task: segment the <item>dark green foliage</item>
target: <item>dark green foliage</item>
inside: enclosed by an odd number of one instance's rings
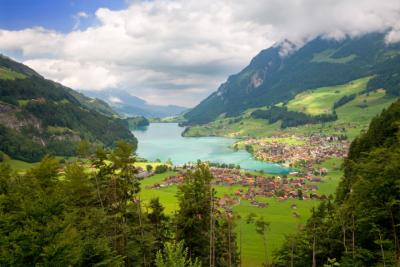
[[[126,122],[113,116],[111,109],[104,103],[93,102],[88,98],[70,89],[41,77],[27,67],[4,57],[0,57],[0,65],[6,65],[13,70],[25,74],[27,78],[11,80],[0,79],[0,103],[3,107],[5,113],[8,117],[2,119],[14,122],[15,118],[24,126],[14,130],[3,127],[0,129],[1,149],[11,157],[31,162],[38,161],[46,154],[69,156],[74,155],[77,144],[82,139],[110,147],[114,145],[116,140],[122,139],[135,144],[136,140],[129,130]],[[2,102],[10,103],[12,106],[2,103]]]
[[[13,130],[0,125],[0,150],[16,159],[17,159],[29,162],[35,162],[40,160],[46,153],[45,149],[39,144],[35,142],[29,138]]]
[[[83,166],[77,163],[67,164],[61,180],[59,163],[53,157],[45,157],[39,165],[21,176],[12,173],[8,166],[0,163],[0,266],[149,266],[155,257],[155,252],[161,245],[153,246],[155,238],[164,238],[164,227],[169,219],[162,213],[163,207],[156,203],[152,203],[152,212],[147,214],[142,211],[140,201],[137,194],[140,188],[137,180],[134,175],[137,170],[132,166],[134,146],[121,141],[113,152],[99,150],[93,162],[99,169],[94,174],[88,174]]]
[[[351,144],[349,156],[344,163],[344,176],[337,190],[335,202],[329,201],[323,203],[316,209],[304,228],[294,236],[288,237],[283,247],[277,253],[275,258],[278,266],[288,266],[293,262],[295,266],[312,266],[314,258],[318,266],[328,263],[328,259],[336,259],[342,264],[339,266],[397,266],[400,262],[399,226],[400,220],[400,116],[400,101],[398,101],[371,122],[369,130],[358,138]]]
[[[204,267],[211,264],[213,266],[238,266],[239,262],[239,257],[237,251],[236,236],[233,230],[235,226],[232,214],[228,212],[217,210],[215,203],[215,192],[211,187],[211,181],[213,177],[207,165],[199,162],[195,170],[186,172],[183,182],[179,187],[178,195],[179,205],[179,210],[175,218],[176,230],[176,237],[177,241],[183,241],[185,246],[188,248],[188,253],[191,258],[198,258]]]
[[[356,98],[356,94],[352,94],[350,95],[346,95],[344,96],[334,103],[333,108],[336,109],[342,106],[355,99]]]
[[[55,83],[48,80],[43,79],[42,77],[32,76],[32,77],[24,79],[8,80],[0,79],[0,101],[7,97],[12,98],[16,100],[25,99],[29,100],[32,99],[45,99],[49,101],[61,101],[65,99],[69,102],[76,104],[80,104],[77,100],[59,85]]]
[[[199,165],[195,171],[190,171],[185,175],[183,183],[179,188],[178,194],[179,206],[179,210],[176,219],[176,223],[177,231],[176,235],[178,241],[184,241],[184,245],[188,248],[190,258],[198,257],[204,266],[209,262],[209,243],[210,220],[212,194],[211,191],[211,184],[212,176],[208,168],[204,165]]]
[[[161,164],[163,165],[157,165],[155,168],[154,173],[158,174],[163,173],[168,171],[169,167],[167,165]]]
[[[127,121],[130,128],[133,129],[142,128],[148,126],[150,124],[149,120],[142,116],[139,116],[135,117],[130,117],[125,119],[125,121]]]
[[[274,106],[266,110],[257,110],[251,113],[251,117],[258,119],[264,119],[269,121],[267,122],[271,124],[281,120],[281,128],[294,127],[306,124],[313,124],[334,121],[337,119],[336,113],[330,114],[326,114],[315,116],[311,116],[304,113],[293,111],[288,111],[286,107],[280,107]]]
[[[368,91],[372,91],[379,88],[384,88],[387,92],[389,94],[397,96],[400,96],[400,64],[399,57],[395,55],[387,56],[389,58],[385,61],[381,62],[374,67],[374,71],[377,75],[369,81],[367,88]],[[397,50],[393,49],[392,52]]]
[[[157,253],[155,266],[158,267],[201,267],[201,263],[197,259],[193,262],[188,256],[188,250],[184,248],[183,242],[182,241],[178,243],[165,243],[164,248]]]
[[[218,90],[205,99],[197,106],[185,114],[185,118],[188,120],[187,124],[201,124],[210,122],[222,114],[229,116],[237,116],[246,109],[264,106],[270,106],[293,99],[296,95],[306,90],[327,86],[340,85],[361,77],[378,74],[369,84],[369,89],[373,90],[384,87],[390,94],[399,95],[399,54],[400,48],[399,44],[389,45],[385,43],[385,33],[374,33],[351,39],[347,38],[341,41],[334,41],[321,38],[317,38],[296,51],[283,57],[279,55],[280,49],[279,45],[262,51],[257,56],[253,58],[249,65],[239,73],[229,77],[227,81],[220,86]],[[332,51],[331,55],[324,60],[317,61],[313,60],[316,55],[327,52]],[[352,59],[339,63],[329,61],[329,59],[340,59],[350,57]]]
[[[151,226],[151,230],[154,237],[153,250],[153,254],[163,249],[164,245],[168,242],[172,240],[172,234],[169,228],[169,219],[164,213],[164,208],[161,204],[158,198],[155,198],[150,201],[149,205],[150,211],[147,215],[147,218]]]

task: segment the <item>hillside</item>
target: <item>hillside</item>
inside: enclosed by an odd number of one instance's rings
[[[112,146],[117,139],[123,139],[133,142],[137,141],[129,131],[127,123],[120,119],[114,117],[115,113],[107,104],[98,100],[92,100],[70,89],[52,81],[45,79],[31,69],[6,57],[0,56],[0,150],[13,158],[31,162],[38,160],[47,153],[58,155],[74,155],[77,142],[87,140],[101,145]]]
[[[110,91],[104,90],[106,91],[84,91],[89,96],[94,97],[102,100],[109,104],[115,110],[121,114],[128,116],[143,116],[147,118],[161,118],[179,115],[180,114],[187,110],[187,108],[179,106],[173,105],[169,105],[165,106],[149,104],[144,100],[136,96],[134,96],[124,91],[114,90]]]
[[[357,95],[375,91],[381,88],[385,89],[389,105],[400,93],[400,44],[385,44],[384,33],[374,33],[355,38],[347,38],[341,41],[337,41],[320,38],[311,41],[299,49],[287,55],[281,55],[281,46],[291,44],[287,41],[262,51],[239,73],[231,76],[216,91],[194,108],[185,114],[186,124],[190,126],[209,123],[208,128],[216,129],[212,125],[213,121],[229,119],[239,121],[238,117],[246,116],[247,112],[256,108],[269,109],[275,109],[266,113],[267,119],[278,116],[277,123],[290,127],[302,125],[319,124],[323,122],[340,120],[340,116],[333,114],[335,102],[338,108],[353,100]],[[289,118],[298,122],[286,124],[283,118]],[[318,94],[309,95],[318,90]],[[327,119],[327,115],[335,116]],[[318,119],[314,116],[323,116]]]
[[[289,266],[294,260],[294,266],[320,266],[331,258],[342,266],[398,266],[400,262],[400,254],[397,228],[400,220],[399,211],[399,191],[400,169],[399,161],[400,153],[399,131],[400,119],[400,101],[397,101],[371,121],[369,129],[353,141],[350,147],[349,155],[344,164],[344,176],[338,186],[335,201],[326,201],[312,211],[312,215],[305,227],[299,230],[297,234],[287,237],[285,244],[275,255],[276,266]]]

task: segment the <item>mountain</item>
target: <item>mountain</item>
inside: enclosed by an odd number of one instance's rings
[[[143,116],[149,118],[160,118],[179,115],[180,114],[187,110],[187,108],[179,106],[173,105],[169,105],[165,106],[148,104],[146,101],[138,97],[132,95],[124,91],[120,90],[106,90],[104,91],[85,91],[84,93],[89,96],[94,98],[101,99],[111,105],[113,109],[122,114],[126,116]]]
[[[263,115],[271,117],[277,112],[284,113],[283,117],[304,116],[300,114],[286,114],[286,104],[302,92],[315,90],[324,87],[333,87],[342,85],[361,78],[370,77],[364,92],[385,88],[387,95],[400,96],[400,44],[386,44],[385,39],[385,33],[374,33],[355,38],[349,38],[339,41],[317,38],[309,42],[302,47],[285,55],[283,47],[294,46],[288,40],[262,51],[252,59],[249,65],[237,74],[231,76],[213,93],[194,108],[184,115],[188,125],[203,124],[211,122],[222,117],[235,117],[252,108],[279,106],[271,114]],[[302,118],[306,121],[313,121],[309,118]]]
[[[383,266],[399,266],[398,226],[400,221],[399,203],[400,189],[399,185],[400,179],[400,101],[397,101],[372,120],[368,130],[353,141],[350,147],[349,154],[343,165],[344,174],[339,184],[334,198],[322,202],[312,210],[311,216],[303,227],[296,234],[286,237],[284,244],[275,254],[275,266],[288,266],[292,265],[297,266],[321,266],[325,262],[336,262],[338,263],[324,266]]]
[[[116,117],[114,112],[105,102],[89,98],[62,85],[49,80],[45,79],[33,70],[22,64],[0,55],[0,150],[13,158],[31,162],[38,160],[46,154],[73,156],[78,142],[86,140],[99,145],[112,146],[116,140],[123,139],[136,144],[136,140],[128,128],[128,123]]]

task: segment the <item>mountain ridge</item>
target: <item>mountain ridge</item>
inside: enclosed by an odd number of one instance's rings
[[[121,114],[128,117],[133,116],[143,116],[147,118],[158,118],[174,116],[178,115],[182,113],[188,109],[188,108],[175,105],[165,105],[167,106],[149,104],[145,100],[138,97],[130,94],[122,90],[106,90],[102,91],[82,91],[82,93],[95,98],[100,99],[106,102],[115,110]]]
[[[384,33],[372,33],[355,38],[347,38],[341,41],[327,40],[319,37],[309,42],[299,49],[285,56],[280,55],[279,44],[260,51],[242,71],[229,77],[226,82],[222,83],[219,88],[194,108],[184,115],[187,121],[187,125],[203,124],[211,122],[220,116],[233,117],[250,108],[275,105],[281,102],[287,102],[303,91],[326,86],[332,86],[346,83],[365,76],[374,75],[368,85],[368,90],[372,91],[383,86],[389,94],[399,95],[400,70],[399,66],[400,44],[386,44]]]
[[[79,142],[85,140],[101,146],[112,146],[117,140],[122,139],[136,144],[137,140],[129,130],[127,122],[117,117],[116,115],[106,103],[90,99],[60,84],[44,78],[28,67],[9,58],[0,56],[0,150],[13,158],[31,162],[40,160],[46,154],[66,156],[71,156],[75,154]]]

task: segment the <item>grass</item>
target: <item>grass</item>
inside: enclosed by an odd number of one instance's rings
[[[386,108],[397,99],[397,97],[386,95],[385,91],[381,89],[371,92],[357,95],[355,99],[336,109],[338,120],[321,124],[310,124],[282,129],[280,127],[280,122],[272,124],[268,124],[266,120],[250,118],[250,114],[253,109],[243,113],[240,118],[220,118],[215,121],[205,125],[190,127],[185,136],[215,136],[238,137],[275,137],[281,135],[309,135],[315,133],[329,134],[345,133],[351,142],[361,132],[366,130],[372,118],[381,113],[384,108]],[[308,107],[304,107],[306,102],[297,105],[297,108],[317,111],[328,110],[321,103],[327,106],[331,107],[335,101],[341,97],[341,92],[337,96],[334,89],[333,94],[318,92],[318,89],[313,92],[305,93],[308,100],[319,101],[317,96],[323,96],[328,98]],[[353,81],[354,84],[348,83],[349,87],[343,89],[348,93],[361,90],[369,78],[369,77]],[[341,132],[342,128],[346,131]]]
[[[19,73],[7,68],[1,67],[0,68],[0,79],[11,80],[19,79],[23,79],[27,77],[23,74]]]
[[[303,201],[295,199],[291,199],[282,202],[275,198],[258,197],[257,201],[266,202],[270,205],[266,208],[260,208],[253,206],[247,201],[243,200],[237,205],[232,208],[235,214],[241,216],[236,221],[236,230],[238,245],[241,246],[242,254],[243,266],[261,266],[264,258],[264,252],[261,237],[256,233],[254,224],[246,224],[246,217],[251,213],[261,216],[270,223],[270,229],[268,233],[268,257],[271,259],[273,251],[279,248],[282,244],[286,235],[293,233],[309,218],[312,208],[318,205],[320,201],[314,200]],[[140,194],[145,206],[151,198],[158,197],[165,208],[166,213],[172,215],[178,208],[178,201],[176,197],[177,191],[177,186],[173,186],[160,189],[150,189],[149,186],[159,183],[167,177],[175,174],[174,172],[159,174],[143,179],[141,183],[142,190]],[[320,166],[327,167],[329,174],[324,178],[324,182],[318,184],[320,193],[329,195],[334,193],[342,175],[340,168],[342,159],[333,158],[324,162]],[[233,186],[214,186],[217,196],[231,195],[243,187],[239,185]],[[297,218],[292,215],[295,210],[301,217]],[[291,204],[297,204],[297,210],[291,209]],[[240,243],[240,235],[242,237]]]
[[[167,214],[173,214],[178,208],[178,201],[176,197],[177,190],[177,186],[173,186],[165,188],[159,189],[150,189],[149,186],[159,183],[165,179],[164,178],[177,174],[173,172],[165,172],[167,173],[157,174],[152,176],[144,179],[141,182],[141,189],[140,196],[146,206],[152,198],[159,198],[164,207]]]
[[[254,213],[258,216],[261,216],[270,223],[270,228],[268,232],[268,258],[271,259],[273,251],[279,248],[282,244],[286,235],[293,233],[304,223],[310,215],[310,209],[318,205],[319,201],[313,200],[304,201],[295,199],[291,199],[282,202],[275,198],[258,197],[257,200],[261,202],[266,202],[270,205],[266,208],[260,208],[253,206],[247,201],[243,200],[237,205],[233,207],[234,214],[241,216],[236,221],[236,230],[238,246],[241,246],[243,266],[261,266],[264,258],[264,251],[261,237],[256,233],[254,224],[246,224],[246,218],[250,213]],[[172,216],[178,209],[177,190],[177,185],[160,189],[151,189],[150,186],[162,182],[165,178],[177,174],[171,171],[166,173],[158,174],[146,178],[141,181],[141,190],[140,195],[145,207],[153,197],[158,197],[165,208],[165,212]],[[324,182],[318,184],[320,193],[328,195],[333,194],[342,174],[340,168],[342,159],[331,159],[322,163],[321,166],[326,167],[330,174],[324,178]],[[39,163],[28,163],[17,160],[6,159],[6,162],[15,170],[22,173],[38,164]],[[217,196],[231,195],[243,187],[239,185],[233,186],[215,186]],[[163,163],[151,162],[137,162],[136,166],[144,167],[148,164],[155,166]],[[294,211],[301,215],[300,219],[292,215]],[[67,158],[57,157],[59,160],[64,159],[69,161],[76,158]],[[291,204],[297,204],[297,210],[291,209]],[[254,174],[268,176],[268,174],[264,174],[252,172]]]
[[[344,64],[350,62],[356,58],[357,57],[355,54],[349,55],[345,57],[337,58],[331,57],[338,51],[334,49],[328,49],[318,53],[314,54],[312,59],[311,62],[318,63],[323,63],[340,64]]]
[[[189,129],[185,134],[185,136],[215,136],[238,137],[252,137],[273,135],[275,133],[280,131],[280,122],[272,124],[267,124],[265,120],[259,119],[254,119],[250,117],[244,117],[238,122],[232,123],[232,119],[219,119],[206,125],[202,125],[190,127]]]
[[[319,88],[312,90],[306,91],[296,95],[294,99],[288,102],[287,106],[289,110],[301,112],[311,115],[331,114],[333,111],[333,107],[334,103],[344,96],[353,94],[358,93],[365,90],[368,81],[373,77],[369,76],[356,80],[350,82],[343,85],[325,87]]]
[[[19,173],[24,173],[28,170],[38,165],[40,163],[38,162],[33,163],[25,162],[20,160],[12,159],[9,158],[5,160],[4,163],[8,164],[13,170],[18,172]],[[59,160],[72,161],[76,160],[78,158],[74,157],[66,157],[56,156],[55,158]]]

